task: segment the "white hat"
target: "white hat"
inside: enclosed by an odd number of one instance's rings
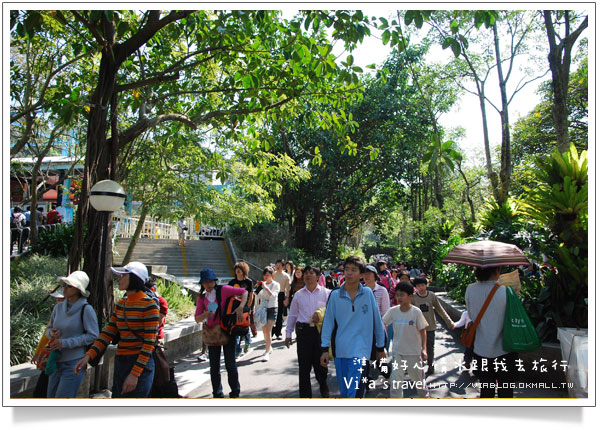
[[[146,267],[143,263],[137,262],[131,262],[125,266],[120,268],[111,267],[111,271],[116,274],[133,274],[140,279],[145,283],[148,277],[148,271]]]
[[[67,277],[58,277],[57,280],[60,284],[66,284],[74,287],[80,290],[83,297],[88,297],[90,292],[86,290],[89,284],[89,277],[85,272],[81,271],[75,271]]]

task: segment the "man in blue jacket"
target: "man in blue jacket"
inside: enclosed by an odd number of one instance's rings
[[[341,398],[349,398],[361,397],[364,393],[364,385],[362,381],[363,365],[370,358],[374,334],[376,339],[377,361],[386,357],[384,349],[385,337],[384,327],[372,289],[360,283],[361,275],[365,270],[365,262],[359,257],[352,256],[347,258],[344,264],[344,271],[345,283],[337,290],[331,292],[325,313],[321,336],[322,353],[321,358],[321,366],[328,367],[328,352],[334,328],[337,324],[337,331],[335,335],[335,367]]]

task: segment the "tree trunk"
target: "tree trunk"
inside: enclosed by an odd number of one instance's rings
[[[506,87],[506,81],[503,74],[502,67],[502,62],[499,44],[499,40],[497,28],[497,24],[494,24],[493,29],[496,60],[501,98],[502,108],[500,113],[502,129],[501,158],[500,183],[500,189],[499,193],[500,201],[496,201],[500,205],[508,199],[508,195],[511,179],[512,167],[510,141],[510,127],[508,113],[508,101]]]
[[[37,245],[38,233],[38,220],[37,213],[38,191],[38,176],[41,164],[44,157],[39,155],[32,170],[31,177],[31,199],[30,222],[30,243],[32,248]]]
[[[497,173],[493,170],[491,158],[489,135],[485,102],[485,94],[482,82],[480,89],[478,84],[478,91],[482,121],[485,154],[488,177],[490,180],[493,195],[496,201],[500,200],[499,186]]]
[[[555,40],[557,36],[554,30],[552,19],[552,11],[544,10],[544,16],[545,26],[550,48],[548,57],[552,78],[553,99],[552,114],[553,121],[557,138],[557,146],[560,152],[566,152],[569,148],[569,140],[567,98],[572,47],[582,31],[587,28],[588,22],[587,16],[575,32],[569,34],[569,11],[565,11],[566,36],[558,45]]]
[[[334,219],[331,224],[330,235],[330,243],[329,258],[332,260],[338,259],[338,249],[340,242],[340,240],[336,225],[337,223]]]
[[[113,96],[118,68],[118,64],[113,61],[110,47],[103,50],[99,74],[98,84],[91,98],[91,108],[89,118],[87,136],[86,159],[79,203],[76,218],[76,225],[73,244],[70,251],[69,260],[69,271],[77,270],[83,257],[83,269],[88,275],[90,279],[90,296],[88,301],[95,309],[99,319],[103,320],[109,315],[110,309],[109,304],[113,304],[112,285],[112,277],[107,270],[103,277],[104,281],[102,285],[97,284],[100,274],[100,257],[103,227],[109,229],[109,237],[111,227],[110,222],[106,224],[105,217],[88,205],[88,195],[93,184],[105,179],[111,179],[116,173],[116,167],[114,163],[114,148],[108,147],[106,136],[110,101],[115,101]],[[112,244],[108,243],[106,259],[107,266],[112,265]],[[103,309],[98,309],[100,294],[104,295]],[[88,227],[84,242],[83,233],[84,225]],[[119,139],[111,139],[112,145]]]
[[[436,206],[443,211],[443,205],[444,201],[441,189],[442,185],[441,184],[441,177],[439,163],[435,168],[435,175],[433,179],[433,187],[434,189]]]
[[[475,215],[474,205],[472,199],[470,195],[470,189],[471,185],[470,185],[466,176],[462,170],[462,169],[459,163],[458,170],[459,172],[465,182],[465,197],[469,205],[471,217],[471,220],[474,224],[476,220]]]
[[[295,212],[293,221],[294,225],[293,229],[294,235],[294,239],[296,246],[300,248],[307,249],[306,243],[308,236],[306,230],[307,230],[306,223],[307,219],[306,214],[303,210],[297,207],[294,207],[294,212]]]

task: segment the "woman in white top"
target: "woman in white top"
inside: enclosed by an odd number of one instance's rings
[[[262,288],[257,297],[259,307],[262,302],[266,302],[267,308],[267,323],[262,327],[265,343],[265,352],[262,359],[264,361],[269,361],[269,354],[271,351],[271,342],[272,330],[276,320],[278,303],[277,302],[278,294],[281,288],[279,283],[273,280],[274,269],[270,266],[266,266],[263,271],[263,279]]]

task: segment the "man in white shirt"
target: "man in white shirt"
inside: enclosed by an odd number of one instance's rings
[[[312,398],[312,393],[310,377],[312,367],[320,387],[321,398],[329,398],[329,389],[327,383],[327,367],[320,366],[321,346],[321,339],[320,334],[314,322],[313,315],[317,310],[326,306],[330,291],[325,287],[318,285],[318,279],[321,273],[320,268],[316,267],[306,266],[303,271],[305,286],[295,294],[291,304],[286,331],[285,345],[288,349],[292,342],[292,330],[296,329],[297,352],[299,367],[299,386],[300,398]]]
[[[184,246],[185,234],[186,229],[187,231],[187,227],[185,223],[185,217],[182,216],[180,220],[179,220],[177,224],[178,228],[179,242],[179,246]]]

